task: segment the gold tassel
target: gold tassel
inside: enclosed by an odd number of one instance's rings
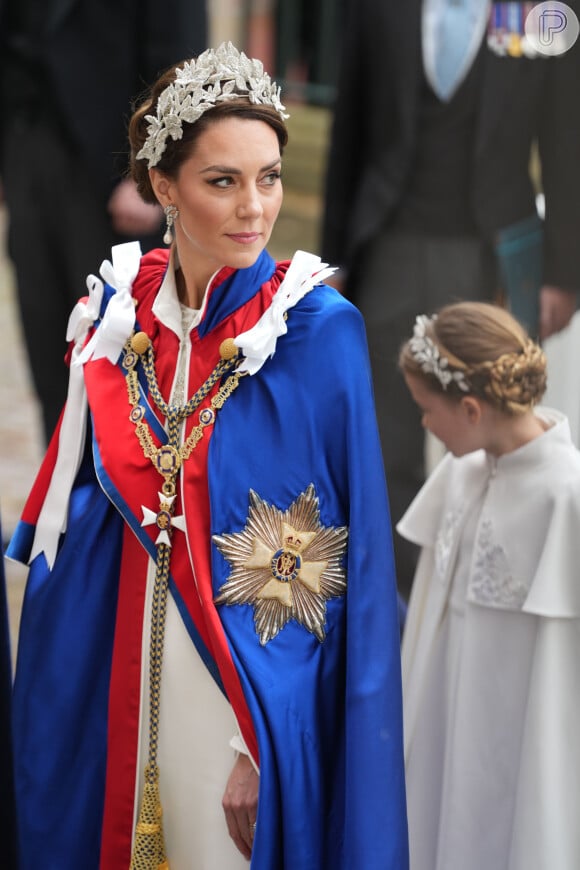
[[[166,857],[162,818],[163,812],[160,799],[158,780],[159,780],[159,771],[155,765],[151,771],[149,764],[145,769],[145,781],[139,818],[136,828],[130,870],[169,870],[169,864]]]

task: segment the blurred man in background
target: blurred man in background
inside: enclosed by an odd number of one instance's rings
[[[350,0],[342,51],[340,76],[328,165],[322,251],[325,260],[344,266],[344,291],[365,315],[374,377],[377,408],[394,522],[398,521],[424,480],[424,439],[419,417],[396,366],[399,348],[417,316],[457,299],[495,299],[501,287],[517,317],[530,320],[530,329],[544,338],[566,326],[574,312],[580,283],[580,41],[573,43],[579,0],[570,0],[569,30],[563,33],[562,53],[548,57],[535,50],[524,30],[527,16],[537,4],[446,0]],[[415,568],[416,548],[395,535],[395,549],[400,590],[408,597]],[[538,144],[546,209],[543,224],[536,214],[534,181],[530,173],[530,152]],[[516,307],[527,293],[525,308]]]
[[[66,396],[68,377],[64,362],[66,323],[75,301],[84,294],[87,269],[96,271],[114,243],[140,238],[144,250],[161,243],[161,209],[144,204],[124,174],[127,160],[126,121],[131,113],[131,104],[160,71],[204,50],[207,42],[207,18],[205,0],[167,0],[163,4],[140,0],[3,0],[0,11],[0,173],[9,214],[8,253],[14,264],[20,312],[33,381],[41,406],[44,434],[47,441],[56,423]]]

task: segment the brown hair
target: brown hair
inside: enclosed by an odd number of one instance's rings
[[[457,372],[463,375],[463,383],[467,390],[462,390],[457,380],[452,379],[445,386],[433,371],[425,371],[414,353],[411,339],[402,346],[399,357],[399,367],[403,372],[423,379],[431,390],[456,398],[471,394],[488,402],[503,412],[514,415],[524,413],[540,401],[546,389],[547,377],[545,356],[538,344],[531,340],[523,327],[507,310],[496,305],[480,302],[462,302],[445,306],[426,323],[425,338],[433,342],[441,358],[447,361],[445,367],[451,374]]]
[[[239,98],[219,103],[209,109],[194,123],[182,123],[183,134],[181,139],[175,140],[168,137],[165,150],[157,165],[158,169],[172,179],[176,178],[183,163],[191,156],[197,140],[208,126],[220,119],[231,116],[252,120],[259,120],[268,124],[275,132],[279,142],[281,155],[288,140],[288,132],[284,121],[272,106],[252,103],[242,91]],[[158,100],[163,91],[176,80],[176,65],[172,66],[161,75],[144,98],[130,119],[128,132],[130,145],[130,173],[142,198],[149,203],[158,203],[150,182],[147,161],[135,157],[146,141],[148,124],[146,115],[155,115]],[[185,60],[177,65],[183,67]]]

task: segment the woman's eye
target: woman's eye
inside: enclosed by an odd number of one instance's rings
[[[208,181],[212,185],[219,188],[228,188],[233,182],[233,178],[225,176],[211,179]]]
[[[264,178],[265,183],[271,185],[275,184],[277,180],[281,178],[281,172],[279,171],[269,172]]]

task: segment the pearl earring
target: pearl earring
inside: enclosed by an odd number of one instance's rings
[[[179,211],[175,205],[171,204],[165,207],[164,210],[166,221],[166,229],[163,238],[163,242],[167,245],[171,245],[173,238],[173,234],[172,229],[173,225],[179,216]]]

